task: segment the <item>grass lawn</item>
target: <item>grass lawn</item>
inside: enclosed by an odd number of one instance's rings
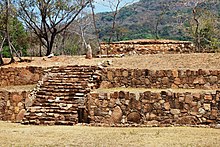
[[[111,128],[79,126],[24,126],[24,125],[8,123],[4,122],[0,122],[0,147],[9,146],[73,146],[86,146],[103,147],[109,146],[114,147],[119,146],[123,146],[127,147],[130,146],[134,147],[139,146],[182,146],[196,146],[205,147],[220,146],[220,129],[200,128],[179,127],[157,128]]]

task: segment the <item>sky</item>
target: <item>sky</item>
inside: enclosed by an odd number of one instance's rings
[[[110,6],[109,8],[109,3],[105,0],[95,0],[95,12],[97,13],[102,12],[106,12],[111,11]],[[122,6],[123,6],[127,3],[132,4],[132,2],[136,2],[140,0],[122,0],[121,5]],[[113,2],[118,0],[111,0]]]

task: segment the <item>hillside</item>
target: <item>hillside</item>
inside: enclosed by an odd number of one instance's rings
[[[116,32],[114,36],[114,40],[126,40],[144,38],[155,38],[155,30],[157,22],[158,24],[158,34],[160,38],[170,39],[185,40],[190,40],[191,38],[189,33],[186,29],[187,26],[189,26],[189,21],[193,19],[192,12],[196,2],[199,2],[203,0],[144,0],[140,0],[140,1],[122,8],[117,16]],[[99,29],[99,37],[103,40],[107,40],[111,29],[112,21],[112,12],[101,13],[97,14],[97,25]],[[202,4],[198,7],[204,8],[208,11],[213,13],[217,17],[220,13],[220,5],[219,1],[209,1]]]

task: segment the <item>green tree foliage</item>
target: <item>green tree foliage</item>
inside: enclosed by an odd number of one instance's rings
[[[22,55],[26,55],[27,45],[28,47],[27,37],[27,33],[26,33],[22,23],[17,19],[16,11],[15,7],[11,1],[9,0],[3,0],[5,1],[0,1],[0,40],[1,44],[0,49],[0,53],[1,63],[0,63],[2,66],[3,62],[2,57],[11,57],[11,62],[13,62],[14,61],[13,56],[13,52],[16,53],[16,54],[20,59],[21,60],[20,56]]]
[[[21,56],[26,56],[27,54],[27,50],[29,46],[29,43],[27,39],[28,37],[28,35],[24,28],[23,24],[15,17],[16,18],[10,18],[9,25],[10,26],[9,29],[11,41],[15,48]],[[8,46],[8,42],[5,42],[3,48],[3,56],[6,57],[10,57],[9,48]]]

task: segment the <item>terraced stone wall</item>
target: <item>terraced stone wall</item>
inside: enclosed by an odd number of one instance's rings
[[[96,125],[124,126],[129,126],[135,124],[147,126],[155,126],[178,125],[212,125],[220,123],[220,95],[219,91],[211,93],[191,93],[187,92],[183,93],[177,93],[169,91],[162,91],[158,93],[148,91],[140,93],[132,93],[121,91],[120,92],[104,93],[91,93],[89,96],[87,105],[89,113],[91,120],[91,124]]]
[[[29,91],[15,92],[4,91],[0,91],[0,120],[5,121],[17,122],[21,122],[24,116],[25,110],[25,103],[27,103],[27,98],[29,93],[30,93]]]
[[[27,107],[25,115],[23,121],[24,124],[47,125],[72,125],[83,122],[89,122],[86,111],[85,103],[87,94],[93,89],[99,88],[99,83],[100,77],[98,68],[94,66],[67,66],[65,67],[55,67],[49,68],[44,71],[45,73],[42,80],[39,82],[35,91],[33,91],[33,96],[31,99],[33,103]]]
[[[129,41],[109,43],[101,43],[101,50],[102,54],[122,54],[129,55],[136,54],[140,55],[147,54],[169,53],[190,53],[195,52],[193,44],[191,42],[171,41],[158,41],[152,40],[148,41],[133,41],[129,42]]]
[[[220,88],[220,70],[165,70],[159,70],[137,69],[119,69],[109,68],[105,70],[103,70],[101,87],[104,88],[124,87],[143,88],[173,88],[194,89],[216,89]]]
[[[0,87],[8,86],[21,85],[26,85],[35,84],[41,79],[43,72],[43,68],[39,67],[35,67],[29,66],[31,67],[7,67],[9,68],[1,67],[0,70]]]

